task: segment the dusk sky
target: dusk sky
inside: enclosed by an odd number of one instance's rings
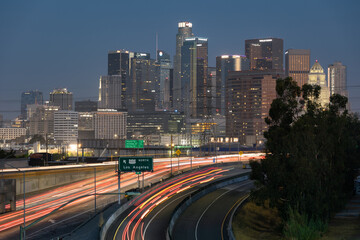
[[[275,37],[284,39],[284,51],[290,48],[311,49],[311,66],[317,59],[324,69],[335,61],[340,61],[347,66],[349,95],[352,110],[360,112],[360,29],[360,1],[354,0],[337,1],[333,0],[271,1],[267,0],[249,1],[118,1],[53,1],[49,0],[39,1],[22,1],[10,0],[0,2],[0,113],[7,119],[14,118],[20,114],[20,99],[22,91],[38,89],[43,92],[45,99],[49,100],[49,92],[55,88],[66,88],[74,94],[74,100],[96,100],[98,96],[99,76],[107,74],[107,54],[109,50],[125,49],[132,51],[149,52],[155,59],[155,34],[159,35],[159,49],[165,50],[173,56],[175,52],[175,39],[178,21],[189,21],[193,23],[193,31],[196,36],[209,38],[209,66],[215,66],[215,57],[222,54],[244,54],[245,39]]]

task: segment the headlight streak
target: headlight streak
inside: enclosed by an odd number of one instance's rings
[[[135,238],[136,232],[141,222],[143,225],[143,219],[156,207],[165,201],[169,199],[175,195],[201,183],[200,179],[203,179],[205,175],[205,177],[210,177],[210,181],[202,180],[208,182],[215,179],[215,176],[219,176],[218,172],[223,172],[228,170],[216,169],[212,168],[205,171],[201,172],[201,174],[197,173],[190,176],[187,176],[188,178],[184,180],[183,178],[178,179],[178,182],[174,182],[169,187],[168,183],[166,187],[162,189],[151,198],[147,200],[143,203],[138,205],[127,217],[131,216],[131,218],[126,225],[122,234],[122,240],[134,240]],[[118,232],[122,224],[120,224],[117,229],[113,239],[115,239]],[[154,201],[155,197],[157,200],[160,193],[162,197],[159,201]],[[182,185],[189,185],[187,186],[179,188],[180,183]],[[132,227],[131,233],[129,232],[130,228],[134,224],[133,229]],[[175,192],[173,189],[179,189]],[[141,229],[141,233],[141,237],[143,233]],[[135,214],[132,217],[131,214]],[[138,211],[135,213],[134,211]],[[141,215],[141,217],[137,217]]]
[[[83,180],[63,186],[46,192],[32,196],[26,197],[26,218],[27,222],[35,220],[45,215],[54,209],[72,199],[84,195],[94,193],[93,184],[93,178]],[[20,198],[16,203],[17,211],[5,213],[0,215],[0,232],[13,227],[23,224],[23,213],[22,208],[23,202]],[[115,192],[117,189],[117,176],[112,172],[99,175],[97,179],[97,193]],[[145,174],[146,178],[154,177],[154,176],[169,172],[170,170],[167,166],[170,159],[165,160],[163,159],[159,160],[155,159],[154,172]],[[125,173],[121,175],[121,183],[124,187],[137,182],[137,177],[132,173]],[[193,167],[208,164],[211,162],[212,158],[195,158],[193,161]],[[237,161],[238,159],[237,155],[231,155],[229,156],[218,156],[218,161],[226,162]],[[150,196],[154,195],[154,191],[150,191],[146,197],[141,195],[134,198],[131,201],[137,205],[145,199],[150,198]],[[250,158],[260,159],[265,157],[263,154],[244,154],[240,160],[245,161]],[[92,197],[85,197],[69,204],[65,208],[71,207],[75,205],[86,201]],[[190,173],[183,177],[179,177],[174,180],[172,180],[165,186],[168,186],[181,179],[183,180],[189,176],[194,176],[194,173]],[[189,161],[186,167],[183,163],[189,159],[181,158],[181,164],[180,169],[183,169],[189,166]],[[171,188],[174,193],[182,189],[178,187],[176,188]],[[100,164],[91,165],[91,164],[86,166],[100,166]],[[102,165],[110,165],[108,164],[101,164]],[[213,169],[215,167],[209,167]],[[164,191],[166,188],[164,185]],[[24,170],[29,171],[29,169]]]

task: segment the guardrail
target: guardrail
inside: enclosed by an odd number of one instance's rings
[[[225,186],[244,181],[249,179],[250,173],[249,171],[248,173],[244,173],[239,175],[230,177],[225,179],[222,179],[212,183],[200,188],[188,196],[182,201],[180,203],[173,211],[169,226],[167,230],[166,240],[171,240],[172,238],[173,229],[177,220],[179,217],[191,204],[207,194]]]
[[[234,210],[233,210],[228,223],[227,229],[228,235],[230,240],[235,240],[235,238],[232,228],[232,224],[234,215],[238,208],[244,204],[244,202],[246,202],[250,196],[251,195],[247,195],[244,199],[242,199],[240,203],[236,206]]]

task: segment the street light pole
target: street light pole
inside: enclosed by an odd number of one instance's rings
[[[23,213],[24,217],[23,215],[24,220],[23,235],[23,239],[25,240],[26,238],[26,231],[25,226],[26,228],[25,222],[26,224],[26,218],[25,220],[26,216],[25,211],[26,210],[25,205],[26,207],[25,202],[25,173],[23,170]]]
[[[95,210],[94,208],[95,211],[95,215],[96,213],[96,208],[97,210],[96,205],[96,168],[94,168],[94,204]]]
[[[192,144],[192,136],[191,127],[190,130],[190,141],[191,153],[191,157],[190,162],[191,170],[192,172],[192,164],[193,155],[193,151],[192,147],[193,149]]]
[[[172,156],[173,152],[172,154],[173,150],[173,137],[171,134],[171,143],[170,148],[171,146],[171,177],[172,175]]]

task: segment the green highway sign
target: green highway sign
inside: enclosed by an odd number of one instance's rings
[[[153,158],[151,157],[120,157],[119,160],[119,171],[122,172],[138,172],[153,171]]]
[[[144,140],[125,140],[125,148],[144,148]]]

